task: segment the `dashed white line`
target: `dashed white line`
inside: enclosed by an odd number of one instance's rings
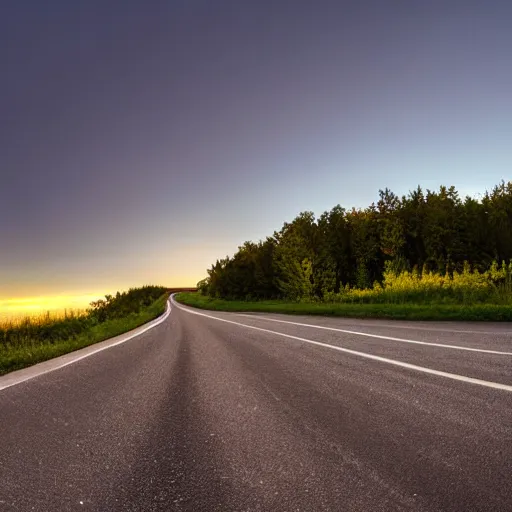
[[[337,328],[302,323],[270,318],[260,315],[255,315],[239,314],[237,315],[257,319],[262,319],[268,321],[294,325],[303,327],[319,329],[333,331],[348,334],[399,342],[431,346],[447,349],[452,349],[465,351],[485,353],[499,355],[512,356],[512,352],[500,351],[453,345],[413,340],[374,334],[348,330]]]
[[[213,316],[186,308],[179,304],[171,298],[173,305],[187,313],[196,315],[227,323],[241,327],[271,334],[329,349],[388,364],[423,373],[433,375],[467,383],[500,390],[505,391],[512,392],[512,386],[508,385],[474,378],[451,373],[437,370],[412,364],[401,361],[374,355],[316,341],[283,333],[249,325]]]

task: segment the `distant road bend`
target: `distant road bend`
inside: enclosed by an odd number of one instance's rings
[[[260,314],[238,314],[194,310],[172,302],[170,314],[141,334],[104,343],[47,364],[0,378],[0,511],[312,511],[504,511],[512,512],[512,331],[508,326],[493,324],[414,323]]]

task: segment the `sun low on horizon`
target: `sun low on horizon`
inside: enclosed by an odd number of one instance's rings
[[[48,313],[55,315],[70,311],[80,312],[88,308],[91,302],[102,298],[104,294],[97,293],[93,294],[44,296],[9,299],[0,299],[0,321],[20,318],[25,317],[39,316]]]
[[[140,284],[128,285],[107,288],[95,291],[88,291],[85,293],[76,292],[72,293],[60,293],[44,295],[39,295],[19,297],[0,297],[0,323],[8,321],[40,316],[49,314],[53,317],[62,315],[68,313],[83,313],[89,308],[92,302],[100,299],[104,299],[106,295],[114,295],[118,292],[124,292],[141,285]],[[199,279],[191,278],[183,280],[175,280],[173,285],[169,286],[165,286],[165,281],[155,284],[171,288],[187,288],[194,287]]]
[[[512,512],[512,0],[46,0],[0,0],[0,381],[0,512],[130,511],[395,511]]]
[[[78,313],[82,313],[90,307],[91,302],[105,298],[106,295],[114,295],[118,292],[124,292],[137,286],[126,285],[115,288],[104,289],[100,291],[81,293],[72,293],[6,298],[0,297],[0,322],[31,317],[37,317],[48,313],[53,316],[59,316],[63,314],[73,312]],[[190,278],[186,280],[175,280],[174,284],[170,286],[165,286],[164,282],[155,284],[164,286],[167,288],[187,288],[194,287],[199,279],[195,280]]]
[[[99,2],[29,1],[5,3],[0,16],[0,32],[5,35],[6,74],[0,85],[2,158],[0,196],[0,315],[29,314],[87,307],[90,298],[147,284],[194,287],[217,260],[233,254],[243,242],[263,240],[305,210],[319,215],[339,204],[345,209],[364,208],[378,200],[379,190],[389,188],[400,197],[420,185],[425,190],[454,185],[461,194],[480,195],[511,175],[512,155],[510,150],[512,70],[510,63],[512,2],[404,2],[386,6],[380,1],[356,2],[348,8],[344,2],[226,2]]]

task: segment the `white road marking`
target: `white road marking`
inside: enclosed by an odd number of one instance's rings
[[[399,320],[390,320],[393,324],[393,325],[371,320],[373,319],[363,318],[359,319],[356,317],[338,317],[348,321],[346,323],[354,323],[358,320],[368,320],[372,322],[364,326],[373,328],[377,327],[398,329],[421,330],[431,332],[436,332],[464,334],[478,334],[487,335],[512,336],[512,330],[507,330],[499,329],[494,331],[482,330],[463,330],[433,327],[426,327],[421,325],[407,326],[398,324]],[[444,323],[447,325],[457,321],[437,321],[440,323]],[[246,314],[245,316],[264,316],[262,315]],[[505,322],[501,322],[500,327],[507,323]]]
[[[326,330],[367,337],[406,343],[433,346],[442,348],[493,354],[499,355],[512,356],[512,352],[500,351],[468,347],[421,341],[392,337],[355,331],[346,330],[337,328],[295,322],[277,319],[269,318],[262,315],[255,315],[239,314],[237,315],[257,319],[262,319],[268,321],[282,323],[304,327]]]
[[[512,392],[512,386],[451,373],[420,366],[400,361],[353,350],[329,344],[270,330],[241,323],[213,316],[186,308],[179,304],[171,298],[172,304],[183,311],[187,313],[196,315],[254,330],[280,336],[305,343],[342,352],[380,362],[428,374],[463,382],[500,390],[505,391]]]
[[[166,306],[166,310],[164,314],[147,324],[141,329],[136,332],[128,333],[125,335],[119,335],[123,337],[115,342],[91,349],[92,345],[47,361],[42,362],[24,369],[16,371],[0,377],[0,391],[4,390],[11,387],[39,376],[49,373],[77,362],[98,353],[124,343],[144,333],[162,323],[167,319],[171,311],[171,305],[169,300]]]
[[[393,325],[392,328],[403,329],[418,330],[422,330],[430,332],[439,332],[463,334],[476,334],[491,335],[508,336],[512,335],[512,330],[497,330],[493,331],[477,330],[463,330],[440,328],[435,328],[419,326],[415,326]],[[367,327],[392,327],[388,324],[378,323],[372,324]]]

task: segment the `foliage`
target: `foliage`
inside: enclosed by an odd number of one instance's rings
[[[492,263],[512,260],[512,182],[502,182],[479,200],[469,197],[461,199],[454,187],[442,187],[437,191],[416,189],[400,198],[388,189],[379,192],[379,200],[365,209],[347,210],[338,205],[316,219],[312,212],[302,213],[263,242],[245,242],[234,256],[218,260],[208,271],[208,277],[197,285],[201,292],[212,297],[236,300],[254,300],[284,299],[296,301],[324,300],[335,297],[337,301],[393,301],[420,300],[425,303],[431,300],[466,303],[484,301],[510,303],[510,282],[504,273],[507,266]],[[501,275],[495,279],[489,276],[492,268]]]
[[[312,262],[307,258],[299,262],[290,257],[286,259],[281,260],[279,264],[280,276],[277,280],[278,287],[283,295],[293,300],[311,300],[314,296],[313,292],[314,286],[312,272]]]
[[[166,288],[155,286],[145,286],[140,288],[133,288],[126,292],[119,292],[114,296],[110,295],[106,295],[104,300],[102,299],[95,301],[90,304],[91,308],[88,311],[88,316],[99,322],[103,322],[110,319],[121,318],[133,313],[137,314],[143,308],[148,306],[166,292]]]
[[[127,292],[117,294],[91,304],[91,309],[81,315],[70,312],[58,317],[52,317],[48,314],[38,318],[28,318],[17,321],[10,321],[0,325],[0,375],[68,352],[128,331],[158,316],[164,311],[167,298],[166,288],[147,286],[139,289],[131,289]]]
[[[431,271],[427,271],[425,266],[421,274],[416,267],[412,272],[406,271],[398,273],[394,271],[391,262],[387,263],[382,284],[376,282],[373,287],[364,289],[352,288],[348,285],[337,293],[330,293],[324,296],[325,301],[340,303],[376,303],[399,304],[409,303],[422,304],[464,304],[468,305],[482,303],[512,305],[512,263],[507,264],[504,262],[499,266],[494,262],[488,271],[481,272],[477,269],[471,270],[469,263],[465,261],[462,271],[442,274]]]

